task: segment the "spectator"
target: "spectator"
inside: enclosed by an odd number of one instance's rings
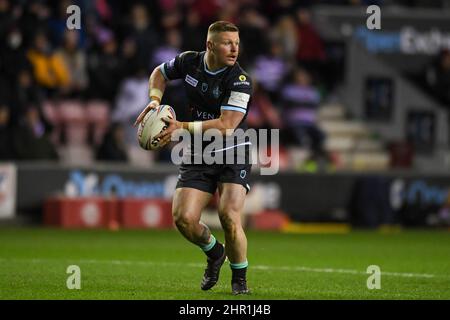
[[[135,71],[133,76],[125,79],[121,85],[117,97],[114,110],[112,116],[112,120],[116,122],[121,123],[125,131],[125,141],[130,144],[137,144],[136,135],[136,128],[132,127],[136,118],[142,110],[143,106],[147,105],[149,97],[148,96],[148,76],[145,68],[140,68]]]
[[[240,8],[240,5],[238,0],[230,0],[226,2],[226,5],[222,6],[221,10],[218,12],[217,16],[217,20],[228,21],[232,23],[237,23],[237,19]]]
[[[50,141],[43,122],[39,115],[37,108],[30,107],[32,108],[27,109],[21,120],[19,125],[14,132],[14,148],[17,153],[17,159],[22,160],[58,160],[58,155],[54,147]]]
[[[13,27],[5,36],[5,42],[0,44],[0,104],[8,105],[10,109],[9,117],[12,125],[17,124],[17,114],[21,112],[14,106],[14,101],[16,98],[16,82],[18,71],[25,68],[30,67],[30,65],[26,57],[23,47],[23,41],[22,32],[17,27]]]
[[[272,40],[280,43],[282,47],[282,57],[291,64],[295,62],[296,56],[298,49],[298,44],[297,29],[295,21],[290,15],[283,15],[278,21],[274,27],[271,36]]]
[[[180,27],[182,20],[182,16],[180,10],[177,8],[173,8],[172,10],[163,12],[161,18],[161,26],[163,30],[166,30],[177,29]]]
[[[283,0],[281,1],[260,1],[263,2],[259,5],[261,6],[265,16],[271,21],[271,25],[275,21],[280,17],[294,12],[295,8],[298,3],[302,3],[300,4],[308,6],[310,1],[316,1],[314,0]]]
[[[79,35],[78,31],[72,30],[67,30],[64,34],[64,38],[63,47],[57,52],[62,58],[69,71],[70,79],[68,91],[69,96],[78,96],[87,88],[88,82],[87,68],[86,55],[84,51],[79,48]]]
[[[69,71],[61,55],[54,52],[44,32],[40,32],[35,35],[33,46],[28,52],[28,58],[33,66],[34,76],[38,84],[47,90],[48,93],[58,93],[64,90],[67,90],[70,80]]]
[[[255,57],[263,55],[268,51],[268,43],[266,33],[269,25],[267,20],[253,7],[245,7],[241,9],[239,28],[240,30],[240,38],[241,44],[240,57],[239,59],[240,63],[243,67],[250,66]]]
[[[125,134],[124,129],[120,123],[114,122],[106,133],[97,151],[96,158],[98,160],[105,161],[124,162],[128,162],[128,156],[126,150]]]
[[[271,42],[270,55],[262,55],[257,57],[251,72],[254,79],[259,82],[260,86],[268,93],[273,102],[279,98],[279,89],[288,71],[289,67],[286,61],[282,57],[282,52],[283,48],[279,42]]]
[[[298,28],[297,26],[298,44],[297,59],[303,63],[316,63],[325,60],[326,56],[323,42],[311,22],[311,16],[310,12],[306,9],[300,8],[297,13]]]
[[[110,25],[114,20],[114,14],[113,9],[115,8],[109,3],[113,4],[111,1],[105,0],[94,0],[96,1],[88,0],[79,0],[77,1],[80,6],[83,13],[90,16],[95,16],[95,18],[105,24]],[[116,8],[118,5],[118,3],[113,3]],[[120,11],[120,7],[116,10]]]
[[[155,49],[154,53],[151,60],[150,67],[153,70],[157,66],[166,61],[169,61],[181,52],[180,47],[181,49],[181,37],[180,32],[176,29],[171,29],[166,31],[165,43]]]
[[[85,40],[85,44],[86,52],[89,54],[95,51],[101,51],[101,43],[103,43],[105,35],[110,37],[111,31],[107,28],[103,26],[99,23],[95,14],[87,12],[85,16],[85,21],[84,25],[86,37]]]
[[[282,100],[281,102],[284,112],[286,121],[286,125],[293,134],[298,144],[310,147],[313,157],[321,157],[325,154],[323,147],[325,136],[321,129],[317,125],[317,110],[321,99],[319,91],[312,85],[312,80],[310,74],[304,69],[298,68],[293,72],[291,81],[284,85],[281,91]]]
[[[51,12],[47,5],[46,5],[44,1],[36,0],[30,0],[27,4],[23,6],[23,13],[21,16],[19,21],[25,47],[31,47],[37,33],[42,32],[42,30],[47,31],[49,26],[48,24]]]
[[[200,22],[202,26],[202,28],[207,28],[208,25],[213,22],[218,14],[221,8],[221,7],[218,1],[212,0],[194,0],[192,4],[191,8],[197,12],[200,18]]]
[[[29,67],[30,64],[27,58],[25,50],[23,44],[23,33],[18,27],[14,26],[9,31],[5,36],[5,42],[3,43],[0,42],[0,76],[10,80],[16,78],[17,70],[25,67]]]
[[[249,110],[247,117],[247,122],[249,127],[258,129],[262,128],[273,129],[279,129],[283,127],[283,123],[277,109],[275,107],[270,99],[263,89],[262,90],[257,81],[254,81],[253,84],[254,91]]]
[[[13,90],[11,97],[11,104],[13,107],[13,111],[11,114],[11,120],[13,124],[17,125],[19,121],[23,114],[25,114],[30,107],[36,108],[40,118],[42,119],[46,131],[50,132],[52,128],[49,121],[45,118],[43,113],[42,106],[43,96],[41,91],[35,83],[30,70],[28,68],[24,68],[19,70],[17,76],[17,80],[15,84],[15,90]]]
[[[198,12],[194,10],[189,9],[187,13],[182,31],[182,51],[186,51],[190,50],[197,51],[203,51],[205,48],[205,44],[203,40],[206,36],[205,29],[201,27],[200,22],[200,18]]]
[[[0,0],[0,39],[5,39],[8,32],[8,31],[14,23],[14,19],[10,12],[12,12],[11,7],[9,0]]]
[[[163,103],[174,107],[178,119],[188,119],[188,111],[186,107],[186,101],[185,92],[182,88],[182,80],[168,81],[163,99]],[[152,69],[164,62],[172,59],[182,51],[180,50],[181,44],[181,36],[179,31],[175,29],[166,30],[166,43],[156,49],[152,61]]]
[[[72,5],[74,1],[68,0],[63,0],[57,2],[57,8],[54,8],[54,13],[48,22],[50,41],[55,45],[61,45],[67,41],[66,34],[68,30],[67,25],[68,14],[67,13],[67,8]],[[77,31],[77,46],[81,47],[84,42],[85,35],[83,26]],[[82,7],[82,13],[85,13],[84,7]]]
[[[88,95],[90,98],[94,98],[104,100],[111,102],[114,100],[119,84],[125,72],[122,58],[118,54],[117,42],[113,33],[105,30],[100,38],[101,50],[100,52],[94,51],[88,56],[88,64],[89,78],[91,83],[95,84],[95,86],[90,86]]]
[[[135,71],[135,70],[139,68],[139,64],[137,60],[137,45],[135,39],[132,37],[128,37],[123,40],[122,45],[121,57],[123,61],[122,62],[125,67],[123,72],[122,77],[128,77],[132,76]]]
[[[137,62],[139,67],[143,67],[148,68],[148,62],[153,52],[153,48],[157,46],[159,40],[157,34],[152,27],[150,23],[150,18],[147,11],[147,7],[142,4],[137,4],[132,7],[131,12],[131,27],[130,36],[134,38],[136,42],[137,48]]]

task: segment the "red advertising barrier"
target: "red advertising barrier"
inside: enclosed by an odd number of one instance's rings
[[[115,198],[93,197],[51,197],[46,200],[44,204],[44,224],[50,226],[55,226],[63,228],[108,228],[111,230],[116,230],[120,228],[131,229],[144,229],[148,228],[163,229],[175,228],[174,226],[171,210],[172,204],[170,200],[163,199],[129,198],[119,199]],[[248,227],[253,229],[262,230],[282,230],[290,220],[287,214],[279,210],[265,210],[248,216]]]
[[[127,228],[173,228],[173,220],[171,212],[171,207],[172,205],[171,201],[162,199],[140,199],[131,198],[127,199],[122,199],[119,204],[120,220],[122,227]]]
[[[44,204],[44,225],[59,226],[65,228],[94,228],[107,227],[109,222],[108,209],[108,205],[105,199],[96,197],[80,198],[55,197],[46,200]]]
[[[121,227],[126,228],[173,228],[173,221],[171,211],[171,201],[160,199],[146,199],[132,198],[120,199],[96,197],[77,197],[73,198],[65,197],[53,197],[47,199],[44,204],[44,225],[55,226],[66,228],[108,228],[115,231]]]
[[[267,210],[259,213],[250,215],[249,217],[248,226],[253,229],[260,230],[282,230],[290,221],[289,216],[285,213],[279,210]]]
[[[119,206],[120,200],[116,198],[106,198],[108,199],[103,199],[105,200],[105,204],[107,217],[107,227],[112,230],[118,230],[120,227],[120,217]]]

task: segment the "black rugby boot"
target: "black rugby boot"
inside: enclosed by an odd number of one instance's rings
[[[226,259],[226,255],[224,247],[223,249],[223,253],[221,257],[219,258],[214,260],[209,257],[207,259],[207,267],[204,274],[201,284],[201,289],[204,290],[208,290],[210,289],[218,282],[219,278],[220,270],[222,266]]]
[[[250,291],[247,286],[247,283],[245,278],[235,278],[233,279],[232,280],[232,294],[234,295],[245,294],[249,294],[250,292]]]

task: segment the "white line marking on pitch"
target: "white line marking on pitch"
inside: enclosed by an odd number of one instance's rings
[[[68,259],[64,260],[58,259],[38,259],[34,258],[30,259],[16,259],[18,258],[10,259],[0,258],[0,262],[4,261],[41,263],[47,262],[58,261],[83,263],[92,264],[102,264],[125,265],[141,265],[176,266],[185,266],[195,268],[200,268],[204,267],[204,264],[196,263],[185,263],[185,264],[173,262],[136,261],[130,260],[107,260],[85,259],[73,259],[75,260]],[[315,268],[299,266],[278,266],[252,265],[251,269],[262,270],[285,271],[314,272],[323,273],[333,273],[356,274],[366,275],[367,273],[363,271],[348,269],[320,268]],[[381,272],[381,275],[412,278],[425,278],[444,277],[448,277],[447,275],[433,274],[410,273],[392,272]]]

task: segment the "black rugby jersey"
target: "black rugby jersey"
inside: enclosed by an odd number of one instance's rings
[[[159,67],[166,80],[183,79],[183,84],[186,91],[188,100],[191,117],[191,121],[202,121],[219,118],[221,110],[230,110],[244,113],[245,115],[238,128],[246,129],[245,120],[248,110],[249,102],[252,90],[252,85],[250,77],[240,66],[237,62],[232,66],[213,71],[209,71],[204,60],[205,52],[201,52],[187,51],[180,54],[168,62],[164,63]]]
[[[166,80],[171,80],[182,79],[188,100],[188,105],[191,117],[190,121],[204,121],[220,117],[221,110],[229,110],[243,113],[244,117],[236,129],[248,129],[245,121],[248,111],[252,90],[252,82],[250,77],[240,66],[237,61],[233,66],[228,66],[215,71],[208,70],[204,59],[206,52],[185,51],[171,60],[160,65],[161,72]],[[230,146],[236,147],[241,146],[245,147],[246,158],[248,155],[248,148],[251,143],[247,137],[237,137],[235,136],[232,143],[228,136],[224,142],[224,148],[215,151],[223,151],[228,150]],[[204,142],[202,148],[205,148],[208,143]]]

